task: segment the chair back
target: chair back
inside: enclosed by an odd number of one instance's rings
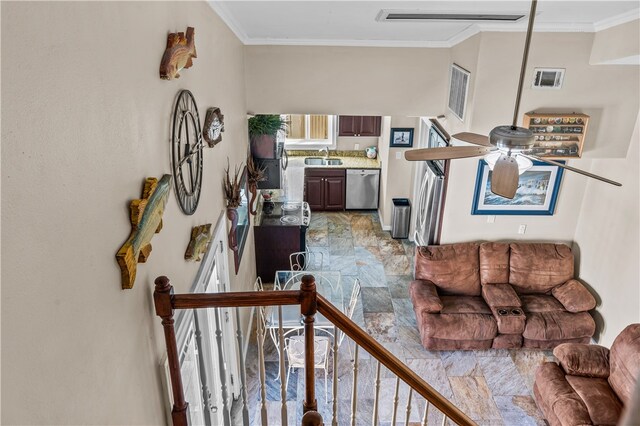
[[[285,339],[285,345],[289,366],[293,368],[303,368],[305,361],[305,346],[304,335],[294,336]],[[314,367],[319,368],[324,368],[328,359],[329,347],[328,339],[323,336],[314,336]]]
[[[352,319],[359,296],[360,296],[361,290],[360,279],[355,279],[354,283],[349,302],[345,310],[345,315],[350,319]],[[345,336],[344,332],[339,331],[338,341],[338,345],[340,345]]]
[[[323,252],[316,252],[304,251],[302,252],[295,252],[290,255],[290,267],[292,271],[305,271],[309,270],[316,271],[322,270],[323,266]]]
[[[629,404],[637,381],[640,377],[640,324],[636,323],[628,326],[617,336],[612,345],[609,353],[610,373],[608,380],[610,385],[616,394],[625,405]]]

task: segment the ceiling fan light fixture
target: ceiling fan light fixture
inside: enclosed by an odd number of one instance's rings
[[[529,129],[521,127],[508,125],[501,125],[503,126],[498,126],[490,131],[489,138],[491,144],[501,149],[514,150],[528,150],[533,147],[535,140],[533,132]]]
[[[518,174],[520,175],[528,170],[533,166],[533,162],[527,158],[516,154],[513,156],[517,162],[518,168]],[[506,156],[507,155],[500,151],[496,151],[487,155],[484,159],[488,166],[491,171],[493,171],[495,165],[498,160],[502,155]]]

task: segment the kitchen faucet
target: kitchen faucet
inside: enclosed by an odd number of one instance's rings
[[[322,148],[317,151],[322,152],[324,151],[325,155],[324,153],[324,157],[326,160],[329,156],[328,148],[326,147],[324,147]]]

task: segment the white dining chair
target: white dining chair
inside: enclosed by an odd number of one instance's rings
[[[295,252],[290,255],[290,267],[292,271],[317,271],[322,270],[323,266],[323,252],[302,251],[304,252]]]
[[[350,319],[352,319],[359,297],[361,293],[361,287],[359,279],[355,279],[349,302],[345,310],[345,315]],[[338,347],[341,345],[346,335],[342,330],[338,330]],[[351,358],[352,356],[351,346],[348,342],[347,345],[349,352]]]
[[[304,335],[288,337],[285,341],[285,345],[288,363],[288,367],[286,381],[286,387],[288,387],[289,380],[291,371],[296,368],[300,368],[304,369],[305,365],[305,350]],[[320,369],[324,370],[325,393],[325,402],[328,403],[328,376],[329,354],[329,349],[330,345],[329,338],[324,336],[314,336],[314,369]]]

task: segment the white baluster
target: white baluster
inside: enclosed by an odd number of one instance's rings
[[[380,386],[381,364],[378,360],[376,370],[375,386],[374,403],[373,412],[372,425],[375,426],[378,424],[378,416],[379,396]]]
[[[357,391],[358,369],[359,358],[358,355],[359,345],[356,344],[354,353],[353,374],[352,400],[351,407],[351,426],[355,426],[356,424],[357,398]]]
[[[242,395],[242,405],[243,425],[249,425],[249,415],[247,401],[248,400],[246,385],[246,357],[244,353],[243,336],[240,324],[240,319],[239,308],[235,307],[236,327],[236,331],[238,346],[238,353],[240,361],[241,397]]]
[[[425,407],[424,414],[422,420],[422,426],[427,426],[428,412],[429,412],[430,402],[427,400],[425,400]]]
[[[215,332],[217,345],[220,382],[221,384],[221,394],[223,405],[223,420],[225,426],[230,426],[230,413],[229,398],[226,377],[226,371],[224,357],[224,349],[223,349],[220,313],[220,307],[215,310],[215,318],[216,328]]]
[[[396,377],[396,382],[393,400],[392,420],[391,424],[394,425],[396,424],[397,412],[398,403],[399,399],[399,391],[400,381],[399,377]]]
[[[279,325],[278,330],[280,352],[279,350],[280,360],[280,370],[281,392],[281,421],[283,426],[288,426],[288,418],[286,401],[287,397],[287,387],[288,383],[286,383],[285,366],[285,358],[284,351],[285,353],[284,339],[282,312],[282,306],[278,306]]]
[[[338,379],[338,339],[338,330],[337,326],[334,326],[333,353],[333,378],[332,391],[333,395],[332,402],[332,426],[338,426],[337,413]]]
[[[409,392],[406,409],[405,424],[405,426],[408,426],[411,412],[411,403],[413,390],[410,386],[409,388]]]
[[[258,310],[259,315],[259,319],[257,327],[258,349],[258,356],[260,379],[261,411],[260,412],[262,426],[268,426],[268,418],[266,402],[266,376],[265,369],[264,346],[265,337],[264,322],[264,308],[260,307]]]
[[[447,417],[443,412],[443,419],[442,426],[446,426],[447,421]]]

